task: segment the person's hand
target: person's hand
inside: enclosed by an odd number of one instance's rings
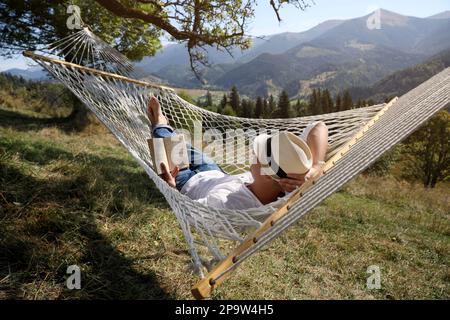
[[[317,175],[320,171],[321,168],[320,165],[315,165],[305,174],[288,174],[288,178],[283,178],[278,181],[280,186],[284,192],[291,192],[295,190],[297,188],[304,184],[304,182],[312,178]]]
[[[159,165],[161,166],[162,174],[160,175],[162,179],[166,181],[169,185],[170,186],[175,188],[176,187],[176,183],[175,178],[179,171],[179,167],[177,166],[171,171],[169,171],[169,169],[163,162]]]

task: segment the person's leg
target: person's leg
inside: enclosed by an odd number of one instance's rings
[[[187,148],[190,166],[189,167],[190,170],[198,172],[213,170],[217,170],[222,171],[218,165],[209,157],[205,154],[196,149],[189,143],[187,143]],[[165,138],[170,136],[175,135],[174,130],[171,126],[166,123],[158,124],[152,126],[152,133],[153,137],[158,138]]]
[[[190,164],[189,168],[181,169],[175,178],[177,189],[180,190],[189,179],[198,172],[213,170],[221,170],[214,161],[201,152],[193,148],[191,144],[187,143],[187,148]],[[152,136],[156,138],[166,138],[175,135],[174,130],[168,123],[168,121],[162,113],[161,108],[156,98],[152,98],[149,103],[147,112],[151,123],[152,123]]]
[[[202,152],[201,152],[193,147],[190,143],[187,143],[187,147],[189,155],[190,167],[191,170],[198,172],[214,170],[217,170],[222,171],[222,170],[212,159]]]
[[[152,126],[152,137],[157,138],[164,138],[169,137],[174,135],[174,131],[172,127],[168,125],[164,124],[158,124],[154,126]]]

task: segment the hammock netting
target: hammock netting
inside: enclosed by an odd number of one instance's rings
[[[209,150],[209,156],[222,164],[221,150],[230,157],[221,167],[229,174],[240,174],[249,169],[250,162],[248,149],[253,137],[263,132],[269,133],[275,130],[287,130],[299,135],[308,123],[322,120],[329,128],[329,151],[327,156],[329,160],[327,172],[310,187],[303,191],[300,198],[289,204],[288,211],[252,245],[235,257],[233,265],[223,272],[230,271],[267,243],[275,238],[291,225],[351,179],[369,166],[386,151],[406,137],[450,102],[450,67],[401,97],[388,108],[383,104],[339,112],[314,116],[285,119],[252,119],[221,115],[193,105],[179,97],[174,90],[148,81],[140,80],[132,63],[86,28],[40,51],[40,54],[26,53],[74,93],[109,129],[144,169],[164,196],[178,219],[188,245],[196,269],[203,277],[204,267],[208,269],[225,258],[228,253],[224,248],[229,247],[229,241],[235,241],[237,246],[253,231],[261,226],[265,220],[291,200],[290,194],[269,205],[247,210],[225,210],[205,206],[185,196],[170,186],[155,173],[146,140],[151,137],[151,125],[145,113],[150,96],[156,96],[171,126],[194,137],[194,124],[201,124],[202,131],[212,133],[211,140],[220,136],[219,144]],[[345,152],[341,149],[366,125],[364,132]],[[376,116],[377,121],[367,125]],[[247,138],[241,143],[243,135]]]

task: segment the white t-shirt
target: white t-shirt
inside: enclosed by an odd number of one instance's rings
[[[247,175],[251,173],[236,176],[234,175],[229,175],[217,170],[211,170],[209,171],[199,172],[188,180],[181,190],[181,193],[186,195],[190,198],[203,204],[211,207],[236,210],[242,210],[259,207],[263,205],[255,195],[247,188],[246,183],[251,178]]]
[[[197,173],[186,182],[180,192],[194,200],[211,207],[236,210],[242,210],[264,206],[255,195],[247,188],[246,184],[252,182],[252,178],[250,172],[239,175],[229,175],[217,170],[211,170]],[[306,141],[310,131],[317,125],[318,121],[308,124],[300,136]]]

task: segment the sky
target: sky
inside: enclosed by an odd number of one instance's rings
[[[281,9],[280,14],[283,22],[278,23],[275,13],[269,4],[269,0],[258,0],[253,21],[249,24],[248,35],[258,36],[267,35],[290,31],[291,32],[301,32],[313,27],[322,22],[333,19],[348,19],[363,16],[374,11],[379,8],[381,8],[404,15],[419,17],[427,17],[450,9],[450,0],[374,0],[314,0],[315,4],[303,11],[297,9],[291,5]],[[30,64],[28,60],[20,56],[10,59],[6,59],[0,56],[0,71],[6,70],[12,68],[19,68],[24,69],[28,68]]]
[[[324,21],[334,19],[349,19],[364,16],[380,8],[395,12],[406,16],[427,17],[450,9],[450,0],[347,0],[314,0],[315,4],[303,11],[299,10],[292,6],[285,6],[280,12],[282,22],[278,23],[276,16],[269,4],[269,0],[258,0],[258,6],[256,7],[255,18],[249,29],[249,34],[254,35],[266,35],[290,31],[291,32],[297,32],[304,31],[311,28]]]

